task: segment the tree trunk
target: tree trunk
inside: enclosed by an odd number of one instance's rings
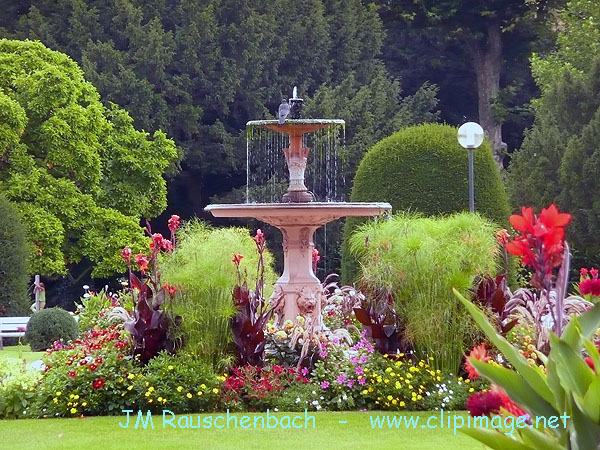
[[[466,41],[472,57],[477,80],[478,98],[478,108],[479,122],[490,142],[494,158],[500,170],[504,170],[503,159],[506,148],[506,144],[502,141],[501,124],[496,122],[493,116],[492,103],[498,94],[500,86],[500,76],[502,65],[502,33],[499,25],[488,25],[486,39],[480,40],[474,37]]]

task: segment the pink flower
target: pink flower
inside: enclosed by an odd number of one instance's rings
[[[323,389],[327,389],[329,387],[329,383],[328,381],[325,381],[321,382],[321,388]]]
[[[363,368],[361,366],[357,366],[355,370],[356,374],[359,375],[363,375],[364,373]]]
[[[354,382],[351,378],[349,381],[348,379],[347,385],[349,388],[353,388],[354,386]]]
[[[360,377],[358,380],[359,385],[364,385],[366,382],[366,378],[364,377]]]
[[[587,278],[589,272],[587,268],[581,268],[580,271],[580,276],[583,278]]]
[[[255,242],[260,245],[260,244],[264,243],[265,240],[264,235],[261,229],[257,229],[256,234],[254,238]]]
[[[592,268],[590,270],[590,274],[592,275],[593,279],[597,279],[598,277],[598,273],[599,273],[598,269]]]
[[[336,380],[338,384],[344,384],[345,380],[346,382],[346,378],[345,374],[340,374],[337,378]]]
[[[241,261],[244,257],[243,255],[236,253],[235,253],[232,259],[232,261],[236,267],[238,267]]]
[[[312,255],[312,259],[313,263],[317,263],[320,259],[319,251],[315,248],[313,248]]]
[[[131,263],[130,262],[132,254],[132,250],[128,247],[124,247],[122,251],[121,256],[127,263]]]
[[[172,215],[170,219],[168,221],[168,227],[171,232],[175,231],[179,228],[180,224],[180,216],[176,215]]]
[[[583,279],[579,284],[579,290],[583,296],[584,295],[590,294],[593,296],[600,296],[600,279]]]

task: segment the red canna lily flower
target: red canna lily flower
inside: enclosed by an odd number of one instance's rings
[[[532,208],[528,207],[522,207],[522,215],[515,214],[510,216],[509,220],[512,226],[517,230],[523,232],[533,232],[535,217]]]
[[[558,227],[563,227],[569,224],[572,218],[571,214],[565,213],[560,213],[555,205],[551,204],[548,208],[542,208],[539,218],[539,222],[543,223],[548,229]]]
[[[580,274],[581,278],[587,278],[589,272],[587,268],[581,268],[580,270]]]
[[[485,392],[479,392],[472,395],[467,399],[466,407],[472,417],[483,416],[489,416],[493,413],[498,415],[503,404],[502,399],[498,393],[491,391],[487,391]]]
[[[136,255],[134,261],[135,259],[135,262],[138,266],[139,270],[143,273],[147,270],[149,262],[148,259],[144,254],[140,253],[141,254]]]
[[[236,253],[235,253],[232,259],[232,262],[237,266],[235,267],[239,266],[239,265],[241,261],[244,257],[243,255]]]
[[[489,362],[490,358],[487,353],[486,349],[485,344],[481,344],[481,345],[474,347],[469,354],[467,358],[471,358],[484,362]],[[467,359],[465,365],[465,369],[468,373],[469,379],[478,379],[479,375],[476,370],[471,364],[468,359]]]
[[[582,295],[586,295],[590,294],[593,296],[600,296],[600,280],[596,278],[597,279],[588,279],[590,278],[582,280],[579,284],[579,290]]]

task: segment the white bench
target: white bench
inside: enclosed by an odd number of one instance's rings
[[[31,317],[0,317],[0,350],[4,349],[3,348],[3,337],[23,337],[28,323]]]

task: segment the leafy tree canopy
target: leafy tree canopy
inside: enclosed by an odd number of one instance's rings
[[[114,104],[104,107],[94,86],[85,80],[82,70],[67,55],[50,50],[39,42],[2,40],[0,44],[0,191],[16,204],[27,232],[32,258],[32,271],[46,275],[65,274],[71,265],[81,263],[85,268],[94,265],[93,276],[107,276],[123,268],[119,255],[123,246],[145,247],[145,237],[139,223],[140,217],[155,217],[166,208],[166,184],[163,174],[176,161],[178,154],[174,143],[161,131],[156,131],[151,138],[147,133],[135,130],[129,115]]]

